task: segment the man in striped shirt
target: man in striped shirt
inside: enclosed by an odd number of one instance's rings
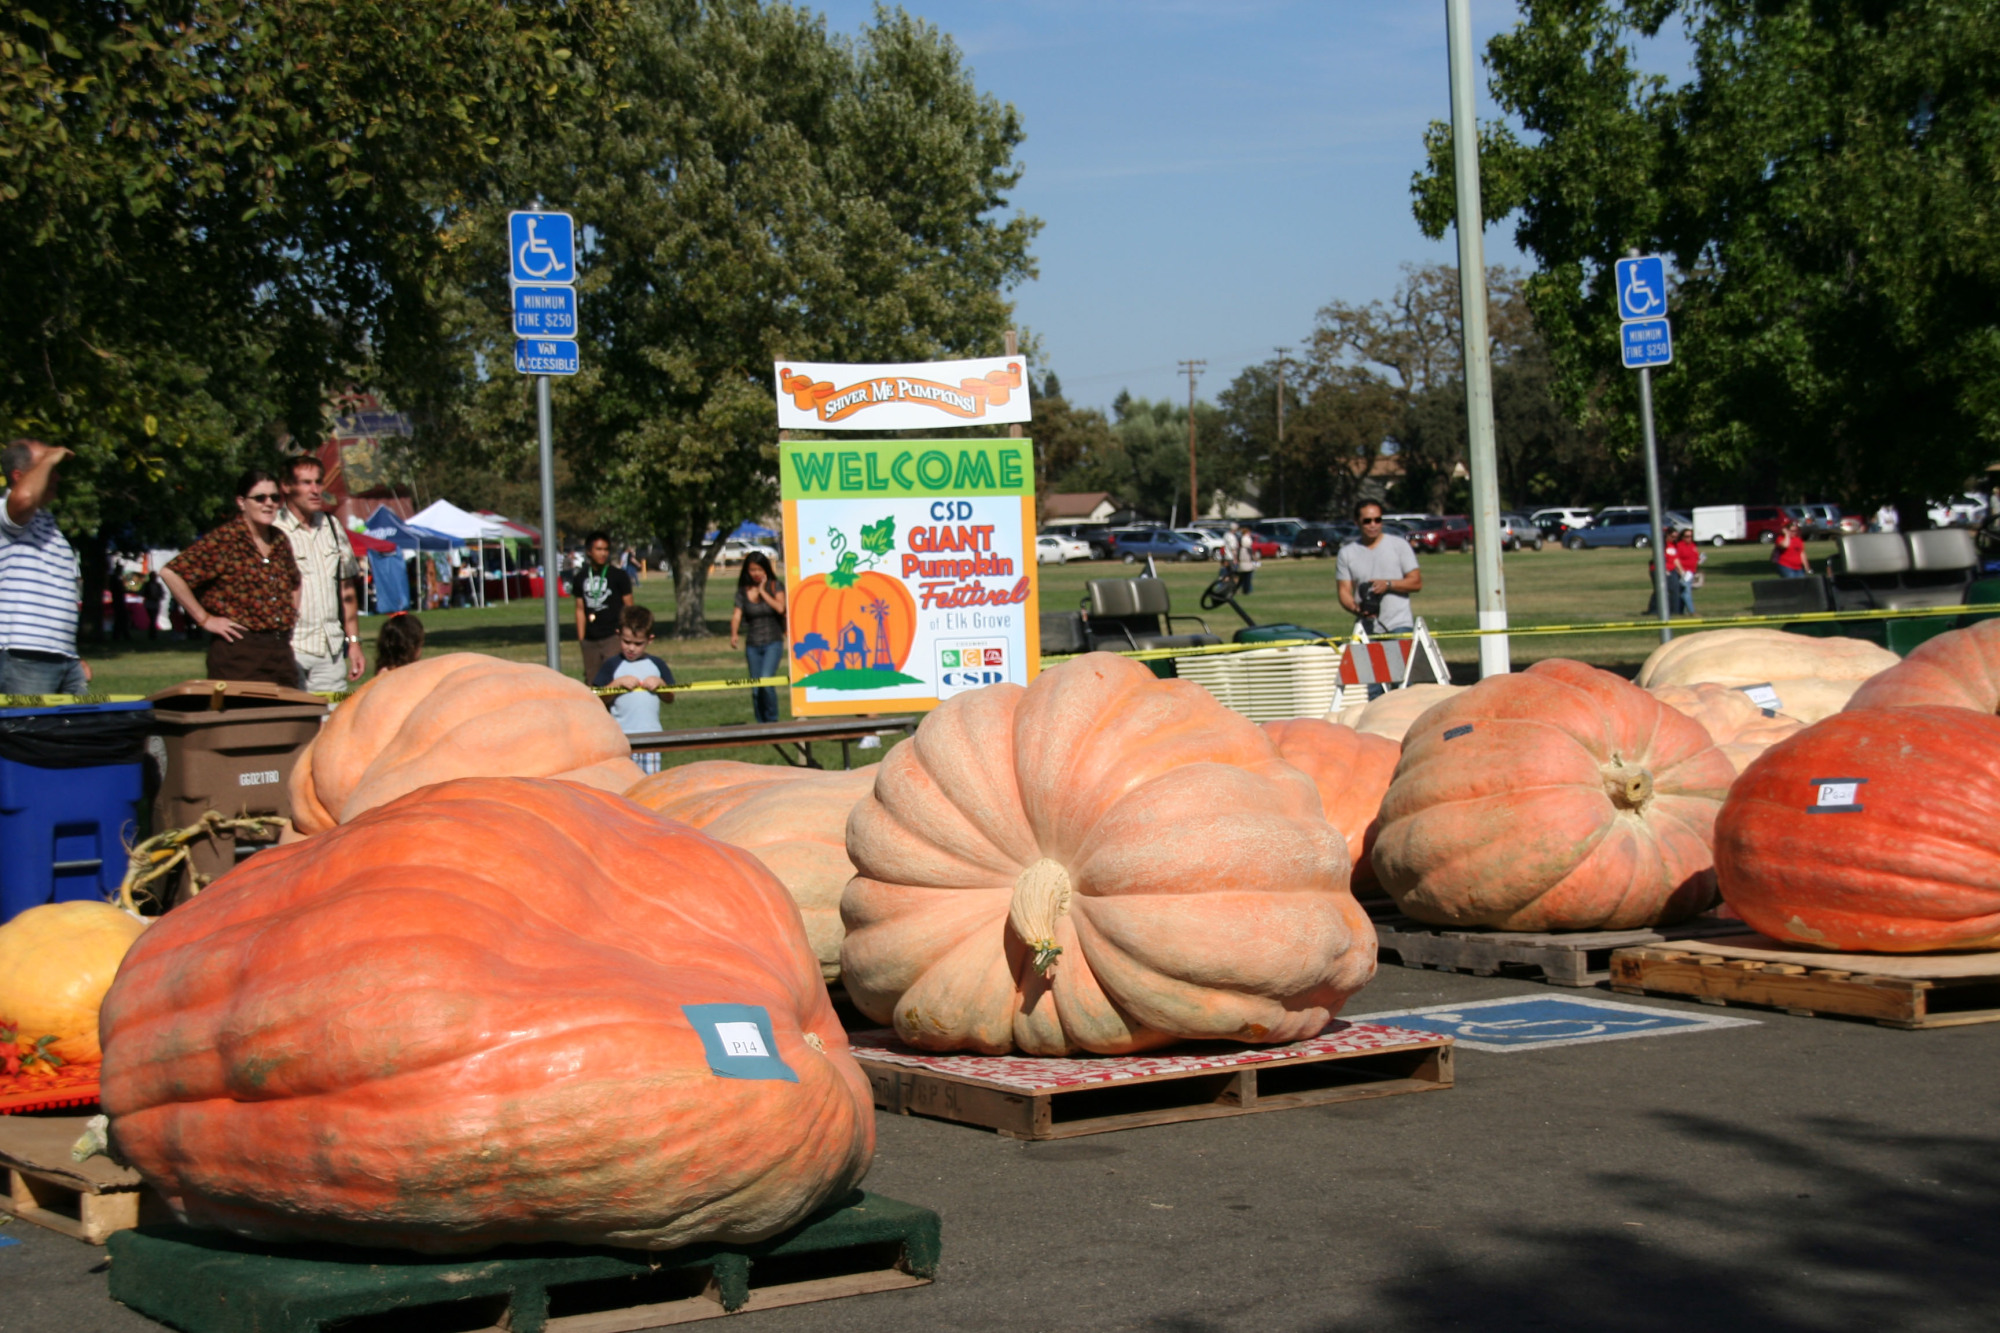
[[[365,666],[358,635],[358,564],[343,529],[323,508],[323,466],[317,458],[302,453],[289,461],[283,491],[285,502],[275,521],[289,541],[302,579],[301,605],[292,637],[292,650],[300,672],[300,689],[335,694],[360,678]]]
[[[0,695],[84,694],[92,673],[76,648],[82,578],[76,557],[47,508],[56,493],[56,467],[72,453],[65,449],[22,438],[0,450],[0,467],[10,486],[0,510]]]

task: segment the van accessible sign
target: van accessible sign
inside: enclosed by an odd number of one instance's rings
[[[1026,363],[1021,357],[1002,357],[910,364],[832,364],[791,361],[774,363],[780,429],[812,430],[918,430],[973,423],[1023,423],[1031,420]]]
[[[958,693],[996,683],[1028,684],[1038,671],[1040,651],[1031,441],[1023,438],[996,439],[785,441],[779,446],[793,710],[799,716],[930,708]]]

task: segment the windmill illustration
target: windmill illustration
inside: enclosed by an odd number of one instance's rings
[[[862,607],[863,612],[873,617],[876,623],[876,633],[874,645],[874,660],[872,664],[875,668],[894,671],[897,666],[891,655],[886,629],[886,620],[891,608],[885,600],[878,596]]]

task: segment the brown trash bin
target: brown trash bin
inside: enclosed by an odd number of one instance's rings
[[[226,816],[277,815],[290,819],[289,779],[301,751],[316,737],[329,709],[325,700],[308,692],[262,682],[195,680],[175,685],[150,696],[156,722],[152,753],[161,778],[153,812],[153,832],[193,825],[211,808]],[[260,845],[246,839],[240,848],[234,835],[227,832],[189,845],[194,873],[209,878],[219,876]]]

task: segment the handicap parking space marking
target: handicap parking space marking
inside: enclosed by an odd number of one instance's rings
[[[1692,1014],[1603,1000],[1553,996],[1516,996],[1353,1016],[1351,1021],[1381,1022],[1449,1035],[1467,1049],[1502,1052],[1756,1025],[1760,1020],[1733,1016]]]

